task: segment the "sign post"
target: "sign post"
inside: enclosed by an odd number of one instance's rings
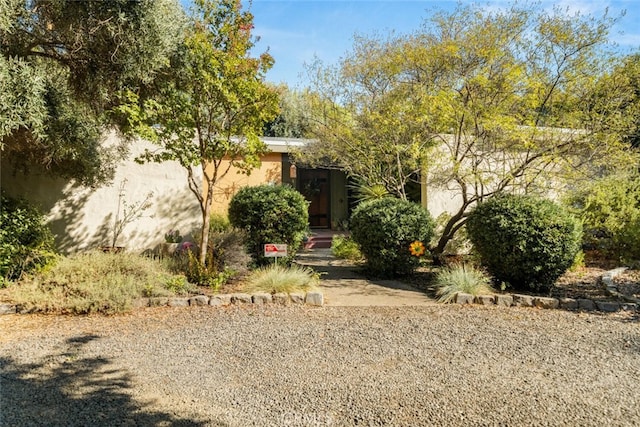
[[[264,256],[268,258],[274,258],[274,261],[277,265],[277,258],[281,257],[285,257],[288,255],[287,246],[286,244],[273,244],[269,243],[264,245]]]

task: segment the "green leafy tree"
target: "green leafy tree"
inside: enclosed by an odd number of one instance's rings
[[[615,66],[599,78],[596,88],[590,96],[584,99],[594,117],[605,119],[600,125],[607,130],[621,135],[624,140],[636,148],[640,147],[640,54],[633,54],[619,59]]]
[[[260,156],[268,150],[259,137],[265,122],[274,118],[277,113],[278,103],[277,93],[264,82],[265,73],[273,65],[273,59],[266,53],[256,58],[250,56],[255,41],[251,34],[253,15],[241,9],[239,0],[197,0],[184,42],[173,59],[164,81],[153,100],[142,102],[136,93],[129,92],[130,103],[118,111],[127,117],[134,131],[155,141],[159,146],[158,150],[146,152],[140,160],[160,162],[174,159],[187,170],[189,188],[200,203],[202,222],[199,262],[205,265],[214,187],[234,167],[247,174],[260,163]]]
[[[310,134],[316,142],[301,153],[296,153],[295,160],[314,166],[343,169],[349,176],[356,178],[365,187],[383,187],[392,195],[407,201],[407,184],[418,181],[427,148],[433,145],[433,127],[428,124],[433,119],[424,113],[429,107],[423,90],[419,85],[402,83],[403,70],[399,66],[395,46],[402,39],[391,35],[388,39],[356,37],[353,53],[344,58],[338,66],[326,66],[320,62],[315,62],[308,69],[314,90],[307,95],[311,126]]]
[[[101,146],[102,139],[109,126],[119,124],[107,112],[120,103],[119,92],[125,88],[141,88],[153,81],[158,70],[167,65],[169,56],[175,49],[183,19],[183,12],[177,0],[143,0],[139,1],[117,0],[89,1],[1,0],[0,5],[0,146],[3,157],[25,171],[38,164],[54,175],[76,179],[83,184],[94,184],[107,180],[112,172],[113,162],[122,152],[122,146],[109,150]]]
[[[285,84],[279,85],[274,89],[279,93],[279,107],[280,113],[272,120],[266,123],[263,132],[263,136],[269,137],[292,138],[309,138],[311,130],[310,113],[309,92],[305,91],[301,92],[289,89]]]
[[[542,10],[534,5],[516,5],[507,9],[489,10],[474,6],[461,6],[452,12],[437,13],[416,33],[387,40],[372,38],[356,38],[354,52],[334,68],[315,67],[316,91],[324,95],[324,101],[315,112],[319,124],[317,156],[344,167],[348,173],[368,179],[377,172],[392,193],[402,195],[401,185],[419,173],[428,178],[429,187],[456,193],[459,204],[443,228],[442,234],[431,251],[436,259],[442,254],[446,245],[464,225],[471,210],[478,203],[504,193],[520,192],[541,193],[563,189],[568,182],[591,177],[600,172],[604,161],[610,164],[633,162],[626,133],[634,115],[620,114],[619,91],[603,91],[601,77],[616,64],[607,48],[608,32],[615,20],[605,15],[601,17],[570,15],[561,10]]]

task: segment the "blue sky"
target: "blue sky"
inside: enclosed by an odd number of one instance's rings
[[[370,35],[375,34],[385,35],[392,30],[395,34],[410,33],[418,29],[433,10],[453,10],[458,1],[406,0],[254,0],[250,10],[254,15],[254,35],[261,37],[255,51],[262,52],[268,48],[276,63],[267,76],[267,80],[275,83],[286,82],[291,88],[304,85],[300,75],[304,70],[304,64],[312,62],[316,57],[325,63],[334,64],[352,47],[354,34]],[[540,8],[549,8],[555,4],[572,11],[600,16],[607,7],[610,15],[616,16],[626,9],[626,14],[614,28],[610,36],[625,51],[640,51],[640,0],[568,0],[554,1],[542,0]],[[504,0],[478,2],[489,7],[498,7],[509,4]]]

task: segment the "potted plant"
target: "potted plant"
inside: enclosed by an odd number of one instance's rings
[[[183,237],[178,230],[169,230],[164,236],[165,241],[162,247],[161,254],[164,258],[164,256],[172,256],[176,252],[182,241]]]

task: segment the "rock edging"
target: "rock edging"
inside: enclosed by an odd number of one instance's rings
[[[261,292],[250,294],[244,293],[222,294],[218,294],[210,296],[200,295],[188,297],[154,298],[143,298],[139,300],[138,306],[148,306],[152,307],[161,306],[169,306],[173,307],[182,306],[220,306],[253,304],[254,305],[279,304],[281,305],[292,304],[304,304],[314,306],[322,306],[324,303],[324,298],[321,292],[313,291],[305,293],[279,293],[273,294]]]
[[[629,311],[640,311],[640,300],[635,298],[624,295],[619,292],[614,281],[615,277],[627,270],[626,266],[605,272],[602,276],[600,281],[607,295],[618,299],[618,301],[596,301],[584,298],[560,298],[542,297],[530,295],[514,294],[481,295],[475,296],[465,293],[457,293],[454,301],[458,304],[470,304],[527,307],[535,307],[543,309],[555,309],[559,308],[567,310],[598,311],[606,312]]]
[[[198,306],[212,306],[217,307],[221,306],[251,304],[255,305],[276,304],[284,305],[293,304],[304,304],[312,306],[322,306],[324,303],[324,297],[322,293],[317,291],[302,293],[278,293],[274,294],[264,293],[260,293],[248,294],[244,293],[224,294],[219,294],[211,296],[199,295],[188,297],[156,297],[142,298],[135,300],[133,305],[137,308],[146,307],[157,307],[164,306],[175,307]],[[7,314],[23,314],[19,306],[12,304],[0,303],[0,315]]]

